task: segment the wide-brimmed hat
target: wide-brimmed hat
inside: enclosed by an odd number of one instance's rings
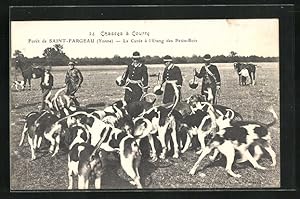
[[[210,54],[205,54],[203,58],[204,58],[204,61],[210,61],[211,59],[211,58]]]
[[[75,66],[75,62],[71,61],[67,64],[70,65],[71,65]]]
[[[140,57],[140,53],[138,51],[134,51],[136,52],[133,52],[133,54],[132,58],[135,59],[139,59]]]
[[[165,57],[164,55],[163,61],[166,62],[172,62],[172,57],[170,55],[166,55]]]

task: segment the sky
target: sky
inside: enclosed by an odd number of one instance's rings
[[[198,20],[87,20],[65,21],[11,21],[11,57],[15,50],[19,50],[27,57],[43,56],[43,51],[48,47],[53,47],[54,44],[62,44],[64,53],[71,58],[96,57],[112,57],[115,55],[131,57],[134,51],[139,51],[142,56],[150,55],[165,56],[163,55],[180,56],[204,55],[208,53],[212,55],[223,55],[228,56],[232,50],[238,53],[238,55],[245,56],[255,55],[260,56],[279,56],[279,26],[278,19],[230,19]]]

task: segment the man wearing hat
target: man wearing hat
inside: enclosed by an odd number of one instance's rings
[[[43,74],[41,78],[41,82],[40,85],[42,92],[42,101],[41,110],[45,109],[45,101],[46,97],[49,93],[51,90],[53,86],[53,76],[50,72],[51,68],[50,66],[46,66]]]
[[[203,79],[202,81],[202,85],[201,94],[206,96],[206,99],[211,103],[215,104],[217,103],[216,96],[220,89],[221,84],[220,75],[217,66],[211,64],[211,56],[208,54],[207,53],[204,57],[204,62],[205,64],[201,69],[199,73],[195,70],[195,76]]]
[[[163,103],[168,103],[172,102],[172,103],[176,100],[175,97],[176,97],[180,98],[178,99],[180,102],[181,96],[181,89],[183,80],[182,77],[181,71],[179,67],[174,65],[172,59],[172,57],[168,55],[166,55],[163,59],[165,66],[164,73],[163,71],[162,84],[166,83],[165,84],[163,99]]]
[[[75,63],[71,61],[68,65],[69,65],[69,69],[66,74],[65,77],[65,83],[67,87],[66,95],[70,96],[73,100],[76,106],[79,106],[79,102],[77,100],[75,96],[75,94],[80,87],[83,81],[83,77],[79,69],[75,68]]]
[[[135,101],[139,101],[143,93],[147,92],[148,84],[148,74],[146,65],[144,65],[141,61],[140,53],[136,51],[137,52],[133,52],[132,63],[128,65],[127,69],[123,75],[122,80],[126,86],[132,90],[127,90],[126,88],[125,93],[124,100],[128,103],[130,103]],[[119,86],[123,86],[122,85],[118,83]]]

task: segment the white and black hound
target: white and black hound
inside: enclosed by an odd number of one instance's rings
[[[105,123],[94,116],[90,114],[83,112],[77,112],[73,114],[68,116],[62,120],[58,121],[57,126],[52,129],[46,137],[52,143],[51,148],[54,152],[52,156],[53,156],[58,152],[60,139],[57,139],[62,125],[58,123],[65,120],[69,127],[76,125],[83,125],[87,129],[90,134],[91,146],[96,146],[99,142],[100,139],[103,139],[100,148],[108,152],[119,152],[121,165],[123,170],[134,180],[130,182],[138,187],[136,188],[142,188],[140,181],[140,177],[138,169],[140,163],[141,155],[138,145],[135,138],[131,135],[119,129],[115,128],[110,125]],[[53,134],[57,134],[55,138],[53,140]]]
[[[183,149],[181,151],[182,153],[186,152],[190,145],[193,136],[197,136],[198,138],[199,143],[200,141],[201,150],[206,146],[205,143],[205,139],[209,134],[214,132],[213,131],[217,126],[216,122],[216,118],[212,107],[213,106],[208,103],[207,103],[209,107],[207,111],[198,110],[193,113],[190,114],[185,116],[181,119],[178,119],[180,133],[184,133],[185,130],[187,133],[187,139]]]
[[[77,143],[73,145],[68,154],[68,176],[69,182],[68,189],[73,189],[73,178],[78,175],[78,189],[89,189],[89,182],[90,178],[95,178],[95,188],[100,190],[101,186],[101,177],[103,173],[103,162],[101,150],[99,151],[95,151],[95,147],[88,143]]]
[[[226,156],[227,161],[225,170],[229,173],[228,174],[234,177],[241,177],[241,175],[237,174],[232,171],[232,165],[234,160],[235,154],[235,150],[239,151],[242,157],[242,161],[249,160],[252,165],[256,168],[265,170],[266,168],[259,165],[257,161],[260,157],[262,153],[259,147],[263,147],[270,155],[272,159],[271,167],[276,165],[276,155],[271,146],[271,137],[268,128],[275,124],[278,118],[274,110],[270,109],[269,111],[273,114],[273,121],[268,124],[264,124],[259,122],[245,121],[227,122],[230,126],[222,128],[217,132],[215,134],[207,146],[203,149],[201,154],[199,158],[192,168],[189,173],[192,175],[194,175],[203,158],[211,152],[211,150],[216,149]],[[250,153],[248,149],[250,145],[259,146],[254,148],[255,152],[254,158]],[[201,175],[204,176],[204,174]]]
[[[240,113],[239,113],[231,108],[221,105],[214,104],[212,105],[215,111],[217,118],[220,117],[225,117],[230,119],[231,120],[243,120],[243,118]],[[190,105],[193,112],[200,109],[206,111],[208,107],[208,103],[203,103],[206,102],[205,96],[204,96],[200,94],[196,94],[191,96],[186,100],[189,105]]]
[[[31,160],[37,159],[36,158],[36,153],[35,155],[36,150],[40,148],[43,137],[44,139],[44,134],[47,130],[51,129],[51,125],[57,121],[58,120],[57,116],[47,111],[44,111],[40,112],[32,112],[26,115],[25,119],[25,123],[23,128],[21,140],[19,144],[20,147],[23,144],[26,134],[28,135],[28,140],[31,150]]]
[[[179,155],[179,151],[176,132],[176,121],[174,115],[170,114],[171,108],[167,108],[163,106],[157,106],[159,107],[154,107],[145,112],[140,116],[134,119],[134,135],[140,139],[144,137],[148,136],[151,147],[152,153],[150,156],[152,157],[152,161],[156,161],[157,159],[156,149],[155,149],[153,137],[156,132],[158,133],[158,138],[162,146],[162,152],[159,157],[164,160],[167,152],[166,137],[167,130],[170,129],[171,131],[171,135],[174,146],[174,153],[173,157],[178,159]]]
[[[11,88],[13,88],[14,87],[17,91],[24,90],[25,86],[24,85],[24,81],[20,81],[16,80],[12,82]]]

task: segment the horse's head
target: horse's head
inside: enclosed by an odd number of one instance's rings
[[[20,58],[18,59],[16,59],[15,64],[15,69],[19,69],[23,72],[29,70],[31,68],[30,63],[25,60],[24,60]]]
[[[19,67],[21,70],[21,65],[22,65],[21,61],[17,59],[15,62],[15,69],[17,70]]]

